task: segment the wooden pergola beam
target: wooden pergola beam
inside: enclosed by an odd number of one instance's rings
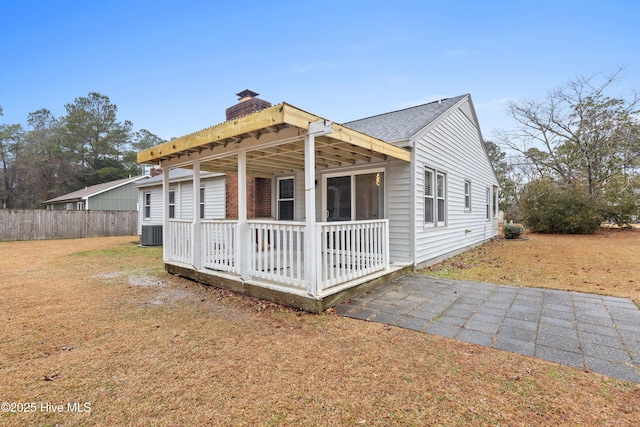
[[[218,146],[227,146],[230,142],[242,147],[244,139],[260,140],[261,136],[277,134],[280,130],[290,127],[301,129],[303,133],[307,131],[310,123],[319,121],[324,119],[285,103],[284,103],[190,134],[138,153],[138,162],[154,164],[160,161],[170,159],[189,153],[198,153],[204,150],[211,150]],[[368,157],[373,157],[384,160],[387,155],[410,162],[410,153],[406,150],[367,135],[337,124],[333,124],[333,132],[317,139],[327,141],[329,145],[339,147],[349,152]]]

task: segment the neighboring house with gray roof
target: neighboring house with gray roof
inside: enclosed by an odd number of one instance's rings
[[[242,91],[237,105],[227,111],[242,110],[242,116],[228,116],[226,121],[138,153],[138,162],[162,166],[163,174],[152,192],[149,180],[139,187],[149,200],[148,219],[163,225],[164,263],[169,272],[312,311],[321,311],[359,293],[405,269],[420,268],[497,237],[497,209],[498,181],[486,151],[471,98],[468,94],[340,124],[333,122],[286,103],[258,105],[254,92]],[[226,190],[218,190],[228,207],[218,215],[202,214],[202,203],[209,203],[207,179],[223,181],[222,176],[203,179],[205,173],[226,174]],[[204,173],[180,178],[173,175],[184,168]],[[154,218],[155,199],[161,204]]]
[[[87,187],[43,202],[46,209],[59,210],[112,210],[133,211],[137,210],[138,198],[138,190],[132,185],[150,177],[142,174],[141,176],[131,177],[108,182]]]

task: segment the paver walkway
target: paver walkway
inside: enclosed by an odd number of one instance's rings
[[[336,307],[338,315],[388,324],[545,359],[581,369],[587,369],[609,376],[640,384],[640,309],[629,299],[574,292],[537,288],[529,288],[443,279],[415,274],[406,276]]]

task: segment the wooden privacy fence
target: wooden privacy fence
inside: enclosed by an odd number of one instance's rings
[[[137,235],[138,211],[88,211],[24,210],[0,209],[0,241],[31,240],[57,239]]]

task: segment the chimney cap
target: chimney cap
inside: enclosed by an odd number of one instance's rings
[[[258,96],[259,94],[255,92],[248,89],[246,89],[236,94],[239,98],[240,99],[250,97],[248,98],[252,98]]]

